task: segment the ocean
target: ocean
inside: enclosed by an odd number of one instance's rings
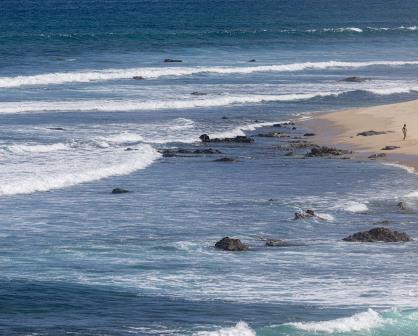
[[[418,241],[418,177],[405,167],[370,161],[304,158],[304,148],[286,156],[289,139],[256,136],[278,130],[273,124],[299,120],[321,112],[418,99],[418,3],[413,0],[260,0],[256,1],[146,0],[1,0],[0,11],[0,335],[97,335],[290,336],[333,335],[414,336],[418,334],[417,241],[401,244],[359,244],[340,241],[344,236],[379,225],[405,232]],[[249,251],[234,253],[214,249],[215,242],[225,236],[237,237],[251,246]],[[250,144],[222,143],[201,144],[199,136],[204,133],[220,138],[246,135],[256,140]],[[161,155],[166,150],[185,149],[191,151],[210,147],[222,153],[210,155]],[[314,208],[324,219],[293,220],[295,211]],[[264,238],[285,239],[287,246],[264,247]],[[279,129],[297,137],[308,131],[297,126]],[[362,82],[343,81],[352,75],[370,79]],[[116,187],[127,189],[129,193],[111,194]],[[410,211],[400,211],[396,203],[404,202]],[[234,157],[235,162],[215,161],[225,156]],[[165,58],[183,62],[164,62]]]

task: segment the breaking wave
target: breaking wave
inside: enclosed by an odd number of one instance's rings
[[[200,73],[229,74],[248,74],[256,72],[291,72],[307,70],[318,70],[332,68],[357,68],[373,66],[394,66],[417,65],[418,61],[413,60],[411,61],[380,61],[358,62],[330,61],[294,63],[286,64],[239,67],[218,66],[206,67],[184,67],[138,68],[98,70],[67,72],[46,73],[44,74],[9,77],[0,77],[0,88],[9,88],[30,85],[41,85],[62,84],[76,82],[105,81],[114,80],[129,79],[135,76],[141,76],[147,79],[155,79],[164,76],[187,76]]]

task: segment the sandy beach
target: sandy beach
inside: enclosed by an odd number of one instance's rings
[[[322,114],[302,122],[302,125],[312,130],[316,135],[312,138],[313,142],[322,145],[332,145],[340,148],[353,150],[355,158],[367,158],[372,155],[386,154],[378,160],[401,164],[412,168],[416,171],[418,168],[418,100],[415,100],[406,102],[362,108],[345,110],[329,113]],[[368,135],[364,136],[358,134],[366,131],[375,131],[382,134]],[[407,139],[403,140],[402,128],[405,123],[407,126]],[[395,146],[400,148],[384,150],[385,146]]]

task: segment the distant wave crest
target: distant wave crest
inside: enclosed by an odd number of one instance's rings
[[[306,70],[320,70],[332,68],[357,68],[373,66],[395,66],[418,65],[418,60],[412,60],[408,61],[380,61],[358,62],[331,61],[317,62],[310,62],[270,65],[250,66],[237,66],[189,67],[176,67],[142,68],[116,69],[48,73],[35,75],[8,77],[0,77],[0,88],[10,88],[24,86],[52,85],[81,82],[118,80],[129,79],[135,76],[141,76],[147,79],[155,79],[164,76],[187,76],[200,73],[227,74],[248,74],[258,72],[294,72]]]

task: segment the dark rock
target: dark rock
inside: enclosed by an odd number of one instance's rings
[[[242,243],[239,239],[235,239],[227,237],[224,237],[224,238],[217,242],[216,241],[215,247],[226,251],[247,251],[248,249],[248,245]]]
[[[256,62],[256,59],[252,59],[247,62]]]
[[[316,217],[316,215],[314,211],[312,210],[307,210],[305,211],[295,212],[295,215],[294,220],[303,219],[309,218]]]
[[[193,151],[193,154],[209,154],[207,155],[216,154],[221,154],[221,151],[220,151],[216,149],[208,148],[206,149],[197,149]]]
[[[203,134],[199,137],[202,142],[210,142],[210,138],[207,134]]]
[[[290,151],[286,153],[285,156],[293,156],[294,154],[294,152],[292,151]]]
[[[202,96],[207,95],[207,93],[195,91],[191,93],[191,95],[198,96]]]
[[[237,161],[233,158],[229,157],[224,157],[214,160],[216,162],[233,162]]]
[[[407,209],[405,203],[403,202],[399,202],[397,205],[400,210],[406,210]]]
[[[137,80],[144,80],[146,79],[142,76],[133,76],[132,79]]]
[[[268,239],[265,244],[266,246],[271,247],[283,246],[287,244],[282,240]]]
[[[124,150],[126,151],[135,151],[139,149],[135,149],[133,148],[129,147]]]
[[[382,221],[378,221],[373,224],[375,225],[386,225],[390,224],[390,221],[388,220],[380,220]]]
[[[316,147],[312,148],[310,152],[305,156],[310,157],[315,157],[334,156],[340,156],[346,154],[351,154],[351,152],[346,150],[342,150],[334,148],[322,146],[323,147]]]
[[[222,119],[225,120],[230,119],[228,117],[224,116],[223,115]]]
[[[364,131],[357,134],[357,136],[370,136],[386,134],[388,133],[385,131],[378,131],[371,130],[367,131]]]
[[[319,147],[315,145],[306,141],[307,140],[297,140],[299,141],[294,141],[290,142],[290,147],[295,148],[302,148]]]
[[[200,149],[194,149],[196,150],[190,149],[183,149],[179,148],[181,149],[166,149],[158,151],[164,156],[162,157],[172,157],[180,155],[180,156],[185,155],[205,155],[220,154],[222,153],[218,150],[210,148]]]
[[[305,133],[304,136],[307,137],[315,136],[315,133]]]
[[[292,130],[296,130],[296,127],[292,127]]]
[[[359,232],[347,237],[342,240],[352,242],[403,242],[412,241],[412,239],[405,233],[391,230],[387,228],[383,227],[377,227],[367,231]]]
[[[383,150],[394,150],[400,148],[399,146],[385,146],[385,147],[381,149]]]
[[[278,127],[278,128],[282,127],[282,124],[278,123],[277,124],[273,124],[272,127]]]
[[[289,135],[288,134],[284,134],[279,132],[271,132],[269,133],[261,133],[256,135],[259,137],[289,137]]]
[[[181,60],[177,59],[173,59],[167,58],[169,59],[165,59],[164,62],[167,63],[173,63],[184,62]]]
[[[224,143],[250,143],[254,142],[254,139],[251,138],[246,136],[238,136],[231,138],[215,138],[211,139],[207,134],[204,134],[199,137],[200,138],[202,142]]]
[[[48,128],[49,130],[64,131],[65,129],[61,127],[52,127]]]
[[[369,78],[360,77],[356,76],[350,76],[352,77],[348,77],[341,80],[342,81],[348,82],[359,83],[364,82],[370,80]]]
[[[111,193],[113,194],[117,194],[128,193],[129,191],[125,189],[119,188],[114,188]]]
[[[368,157],[369,159],[373,159],[385,157],[387,155],[384,153],[380,153],[376,154],[373,154]]]

